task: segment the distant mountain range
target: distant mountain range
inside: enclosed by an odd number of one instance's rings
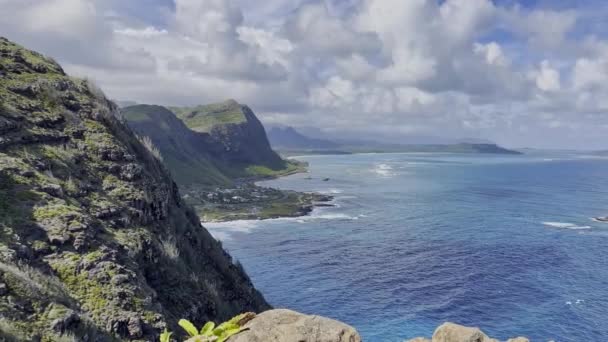
[[[328,140],[312,138],[306,136],[300,133],[291,127],[273,127],[268,132],[268,137],[273,148],[281,150],[298,149],[311,149],[315,150],[320,149],[335,149],[339,147],[339,144]]]
[[[404,143],[388,143],[371,140],[353,139],[338,139],[332,140],[315,138],[311,138],[299,132],[292,127],[288,127],[278,128],[276,127],[269,130],[268,136],[271,144],[275,150],[288,154],[299,153],[352,153],[375,152],[440,152],[463,153],[484,153],[507,154],[521,154],[520,152],[504,148],[484,139],[467,138],[458,140],[435,138],[432,139],[427,137],[423,140],[417,141],[445,141],[445,143],[412,143],[416,140],[412,137],[404,138]]]

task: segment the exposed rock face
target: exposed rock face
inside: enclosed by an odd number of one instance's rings
[[[217,158],[231,164],[260,165],[275,169],[284,168],[284,161],[272,150],[263,126],[250,108],[233,100],[228,100],[224,102],[191,108],[171,108],[184,123],[191,129],[201,134],[207,143],[206,145],[210,152]]]
[[[89,82],[68,77],[57,63],[0,37],[0,204],[0,340],[57,341],[64,335],[74,336],[79,341],[135,340],[156,340],[164,327],[179,331],[174,325],[180,317],[199,322],[210,320],[223,321],[243,311],[262,311],[270,308],[263,297],[257,292],[244,272],[200,224],[197,216],[184,203],[168,172],[154,154],[142,144],[120,118],[116,106]]]
[[[194,107],[173,107],[169,109],[161,106],[149,105],[139,105],[123,108],[122,112],[131,128],[139,135],[149,137],[161,153],[167,165],[180,185],[224,186],[232,186],[234,179],[253,178],[268,176],[267,172],[286,172],[292,166],[271,149],[264,128],[251,109],[232,100],[216,104]]]
[[[467,327],[448,322],[443,324],[436,329],[431,340],[421,337],[409,340],[408,342],[498,342],[500,341],[489,337],[478,328]],[[510,339],[506,342],[529,342],[529,340],[519,336],[518,338]]]
[[[252,320],[245,325],[246,330],[230,338],[228,342],[337,342],[360,342],[361,338],[355,329],[343,323],[323,317],[306,315],[292,311],[283,309],[277,309],[264,312],[258,315]]]
[[[206,140],[202,134],[192,131],[173,113],[164,107],[153,105],[134,105],[121,110],[129,125],[138,135],[148,137],[160,151],[164,162],[170,170],[180,186],[185,185],[197,184],[209,186],[231,186],[233,181],[228,177],[228,173],[223,170],[225,166],[221,164],[209,153]]]

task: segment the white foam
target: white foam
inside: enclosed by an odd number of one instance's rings
[[[589,226],[579,226],[575,224],[571,223],[563,222],[542,222],[543,225],[556,228],[563,229],[581,230],[586,229],[590,229],[593,227]]]
[[[320,193],[327,194],[339,194],[343,193],[343,190],[339,189],[331,188],[333,189],[330,189],[319,191]]]
[[[355,220],[359,218],[355,216],[351,216],[341,213],[330,213],[326,214],[323,214],[307,216],[305,220]]]
[[[310,215],[297,217],[289,217],[260,220],[239,220],[223,222],[201,222],[206,229],[218,240],[229,240],[234,233],[250,233],[254,230],[272,224],[289,221],[301,224],[305,224],[311,221],[324,220],[358,220],[359,216],[352,216],[342,213],[328,213],[323,209],[332,209],[330,208],[316,208]]]
[[[373,170],[372,171],[381,176],[385,177],[394,176],[393,167],[387,164],[381,163],[382,164],[377,164]]]

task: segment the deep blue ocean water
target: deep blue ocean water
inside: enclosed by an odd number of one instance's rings
[[[310,156],[298,158],[310,162],[310,172],[262,183],[276,187],[334,194],[337,207],[317,209],[310,217],[261,221],[241,221],[206,225],[236,259],[242,263],[256,285],[272,305],[335,318],[355,326],[366,341],[399,341],[418,336],[431,336],[434,328],[445,321],[480,327],[491,336],[503,339],[523,334],[535,341],[608,341],[608,223],[593,222],[592,216],[608,215],[608,160],[577,155],[536,153],[524,156],[429,154],[368,154],[333,156]]]

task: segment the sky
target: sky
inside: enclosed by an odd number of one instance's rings
[[[608,149],[608,1],[600,0],[269,0],[0,0],[0,35],[57,59],[69,74],[94,80],[110,98],[163,105],[190,105],[210,103],[232,98],[251,107],[266,125],[287,125],[299,128],[315,128],[329,136],[356,137],[397,142],[405,137],[428,136],[488,139],[510,147]]]

